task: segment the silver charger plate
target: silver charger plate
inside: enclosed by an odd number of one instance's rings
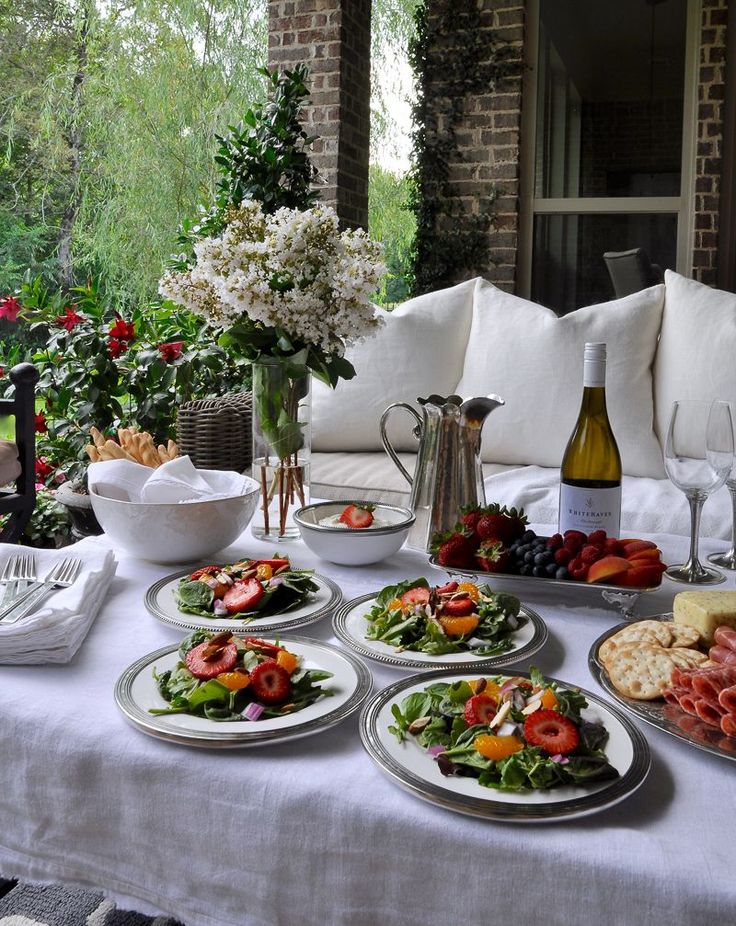
[[[617,625],[605,632],[594,641],[589,652],[588,665],[592,676],[608,694],[626,709],[645,722],[701,750],[736,761],[736,737],[730,737],[719,730],[688,714],[676,705],[671,705],[662,700],[652,701],[641,701],[629,698],[620,693],[612,684],[605,668],[597,657],[599,648],[605,640],[629,624],[625,622]],[[672,621],[672,613],[647,617],[647,620]]]
[[[159,672],[171,668],[178,662],[178,644],[163,648],[142,657],[124,671],[115,685],[115,702],[129,723],[148,735],[171,742],[189,746],[211,748],[244,748],[303,737],[318,733],[342,721],[360,708],[369,696],[372,686],[372,677],[369,670],[359,659],[335,646],[296,636],[278,637],[278,642],[302,658],[307,668],[331,671],[334,677],[321,683],[324,687],[333,689],[334,694],[319,700],[300,711],[286,716],[255,721],[237,721],[219,722],[187,714],[157,716],[149,713],[149,708],[165,708],[167,703],[160,694],[153,676],[154,666]]]
[[[582,713],[588,720],[603,720],[610,735],[606,750],[609,762],[620,772],[620,778],[588,787],[568,786],[545,791],[503,792],[481,786],[474,777],[444,777],[433,759],[415,742],[408,739],[401,743],[387,730],[393,719],[391,705],[435,682],[477,679],[477,673],[444,670],[406,678],[383,689],[368,702],[361,713],[359,731],[363,745],[373,760],[394,782],[417,797],[454,812],[490,820],[525,823],[553,822],[586,816],[609,808],[634,793],[644,781],[650,769],[651,757],[648,745],[642,734],[624,713],[585,689],[579,688],[590,704]],[[550,678],[562,687],[578,687]],[[528,677],[524,672],[513,674]]]
[[[364,616],[371,608],[379,592],[375,592],[354,599],[342,605],[333,617],[333,629],[336,636],[351,649],[362,655],[387,665],[415,670],[429,670],[442,668],[463,669],[487,669],[504,667],[528,658],[542,648],[548,637],[548,631],[545,623],[537,613],[522,604],[520,613],[528,619],[525,624],[511,635],[513,649],[496,656],[476,656],[470,651],[434,656],[425,653],[406,650],[396,653],[396,648],[382,642],[366,639],[365,632],[370,624]]]
[[[149,612],[159,620],[188,630],[205,629],[216,631],[231,630],[235,632],[248,629],[259,632],[286,631],[314,623],[333,611],[342,601],[342,592],[335,582],[326,577],[315,574],[310,577],[319,587],[319,591],[309,600],[300,606],[281,613],[259,617],[257,612],[249,619],[208,618],[186,613],[179,610],[174,594],[180,579],[192,573],[193,568],[171,574],[155,582],[145,593],[144,603]]]
[[[634,620],[633,609],[639,596],[660,589],[662,585],[638,588],[602,583],[592,583],[570,580],[562,580],[546,577],[525,576],[508,573],[492,573],[479,570],[470,570],[452,566],[444,566],[438,563],[435,555],[428,558],[430,565],[450,576],[463,577],[486,582],[500,591],[507,591],[520,597],[530,594],[544,594],[547,589],[557,589],[564,590],[566,595],[578,596],[589,602],[600,596],[606,604],[617,607],[625,619]]]

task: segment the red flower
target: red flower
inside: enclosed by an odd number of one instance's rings
[[[22,308],[21,303],[13,296],[9,295],[0,300],[0,318],[4,318],[11,322],[16,322],[19,313]]]
[[[59,325],[63,327],[68,331],[71,332],[73,328],[85,319],[75,311],[76,306],[66,306],[63,315],[56,317],[55,321]]]
[[[126,342],[115,337],[110,337],[108,340],[108,347],[110,355],[113,359],[117,358],[123,353],[127,351],[128,347]]]
[[[48,429],[45,413],[40,412],[35,415],[35,431],[38,433],[47,433]]]
[[[179,341],[173,342],[163,343],[157,346],[163,360],[168,363],[180,358],[182,355],[183,342]]]
[[[4,376],[5,374],[5,367],[0,365],[0,377]]]
[[[123,342],[131,341],[135,339],[135,325],[131,322],[126,322],[118,315],[116,320],[109,332],[110,338]]]
[[[48,463],[45,457],[40,457],[36,459],[35,468],[35,472],[37,477],[42,480],[47,478],[54,471],[54,467]]]

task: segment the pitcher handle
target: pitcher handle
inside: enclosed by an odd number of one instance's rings
[[[380,434],[384,448],[401,473],[411,486],[413,482],[412,478],[399,459],[390,441],[386,432],[386,427],[389,415],[392,410],[398,408],[402,408],[411,413],[417,423],[416,427],[413,430],[414,436],[419,440],[421,436],[422,420],[413,407],[406,403],[400,402],[391,404],[383,413],[380,420]]]

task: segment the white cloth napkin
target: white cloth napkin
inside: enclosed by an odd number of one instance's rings
[[[244,495],[258,487],[255,481],[244,475],[231,471],[197,470],[188,456],[182,456],[163,464],[155,470],[129,460],[115,460],[92,463],[88,468],[88,484],[97,494],[123,501],[153,503],[182,503]]]
[[[9,557],[22,553],[32,554],[35,559],[37,576],[42,577],[64,559],[75,556],[82,560],[82,571],[72,586],[56,590],[39,604],[38,609],[11,625],[0,619],[0,664],[17,664],[67,663],[72,659],[88,632],[105,598],[116,570],[117,563],[112,551],[96,544],[93,537],[59,550],[32,549],[9,544],[0,544],[0,572]]]

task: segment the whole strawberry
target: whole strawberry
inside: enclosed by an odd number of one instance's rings
[[[508,551],[501,540],[497,538],[491,538],[482,542],[476,553],[476,561],[483,571],[494,572],[505,572],[509,559],[509,555]]]
[[[445,566],[454,566],[460,568],[472,568],[474,564],[474,553],[475,545],[471,538],[467,535],[461,525],[457,525],[454,530],[440,534],[435,534],[432,541],[431,550],[440,565]]]
[[[460,510],[460,522],[467,533],[474,542],[478,543],[480,540],[477,530],[478,523],[484,511],[482,507],[478,505],[463,506]]]
[[[476,531],[481,541],[493,538],[500,540],[507,546],[520,537],[526,529],[527,519],[522,509],[508,508],[495,503],[485,507],[477,523]]]

